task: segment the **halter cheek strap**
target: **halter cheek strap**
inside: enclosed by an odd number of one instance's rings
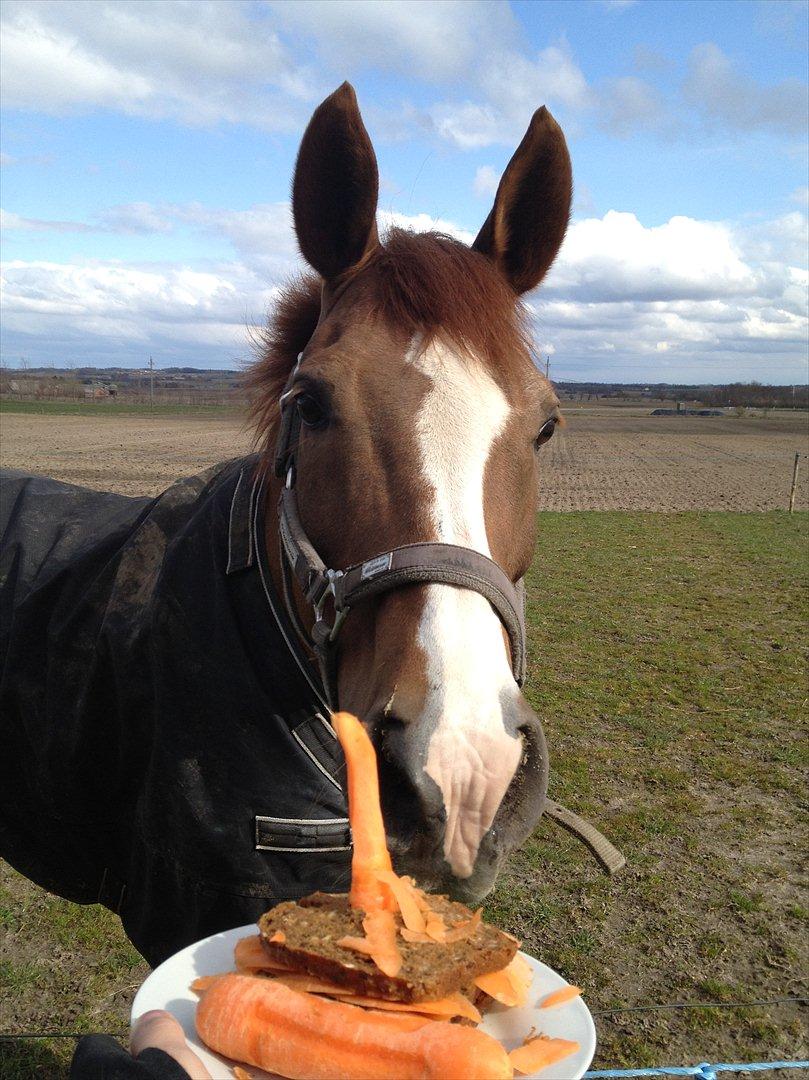
[[[285,479],[278,506],[284,588],[290,613],[316,655],[330,703],[336,707],[336,639],[343,621],[352,608],[387,591],[416,583],[440,583],[473,590],[485,597],[501,620],[509,638],[514,678],[519,686],[524,682],[526,662],[524,608],[524,592],[522,580],[514,584],[499,565],[485,555],[466,547],[436,542],[418,542],[397,547],[343,569],[328,568],[311,542],[300,521],[295,490],[295,451],[300,431],[300,418],[288,395],[302,359],[300,354],[281,397],[281,420],[275,458],[275,474]],[[314,612],[314,623],[310,635],[306,635],[297,619],[288,579],[290,571]]]

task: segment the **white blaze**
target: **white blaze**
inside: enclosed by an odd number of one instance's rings
[[[485,598],[472,590],[436,584],[428,586],[417,638],[427,658],[427,695],[421,719],[432,733],[424,769],[441,789],[447,814],[444,854],[456,877],[468,877],[472,872],[482,838],[490,826],[520,762],[522,742],[504,729],[504,715],[519,696],[505,648],[501,622]],[[433,490],[432,509],[434,540],[466,546],[491,557],[484,519],[484,474],[492,445],[505,426],[511,409],[502,391],[478,360],[459,356],[438,341],[418,355],[414,347],[412,363],[432,381],[415,424],[423,475]]]

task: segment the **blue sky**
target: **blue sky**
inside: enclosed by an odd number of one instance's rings
[[[553,374],[561,379],[790,382],[807,378],[806,267],[808,5],[790,0],[589,0],[490,2],[295,0],[268,2],[5,0],[2,48],[3,362],[141,365],[151,352],[162,365],[232,366],[249,357],[245,325],[262,319],[281,281],[299,265],[288,213],[289,184],[300,136],[315,105],[346,77],[354,84],[380,161],[382,219],[422,228],[437,226],[469,241],[488,213],[496,183],[536,107],[547,103],[569,137],[576,187],[574,216],[565,245],[544,286],[529,297],[538,345],[552,356]]]

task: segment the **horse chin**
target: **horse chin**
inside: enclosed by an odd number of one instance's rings
[[[458,878],[443,857],[426,859],[402,848],[393,838],[388,840],[397,874],[410,876],[420,888],[430,894],[446,894],[451,899],[469,906],[477,905],[492,891],[503,860],[482,850],[470,877]]]

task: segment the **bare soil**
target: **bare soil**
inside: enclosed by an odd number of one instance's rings
[[[787,508],[795,453],[801,452],[796,508],[809,508],[809,416],[805,413],[774,413],[767,417],[651,417],[648,409],[570,406],[565,413],[567,424],[542,451],[543,473],[540,494],[541,510],[731,510],[756,511]],[[49,475],[72,483],[129,494],[157,494],[177,478],[250,451],[252,435],[239,420],[223,419],[29,415],[3,413],[0,419],[2,465]]]

